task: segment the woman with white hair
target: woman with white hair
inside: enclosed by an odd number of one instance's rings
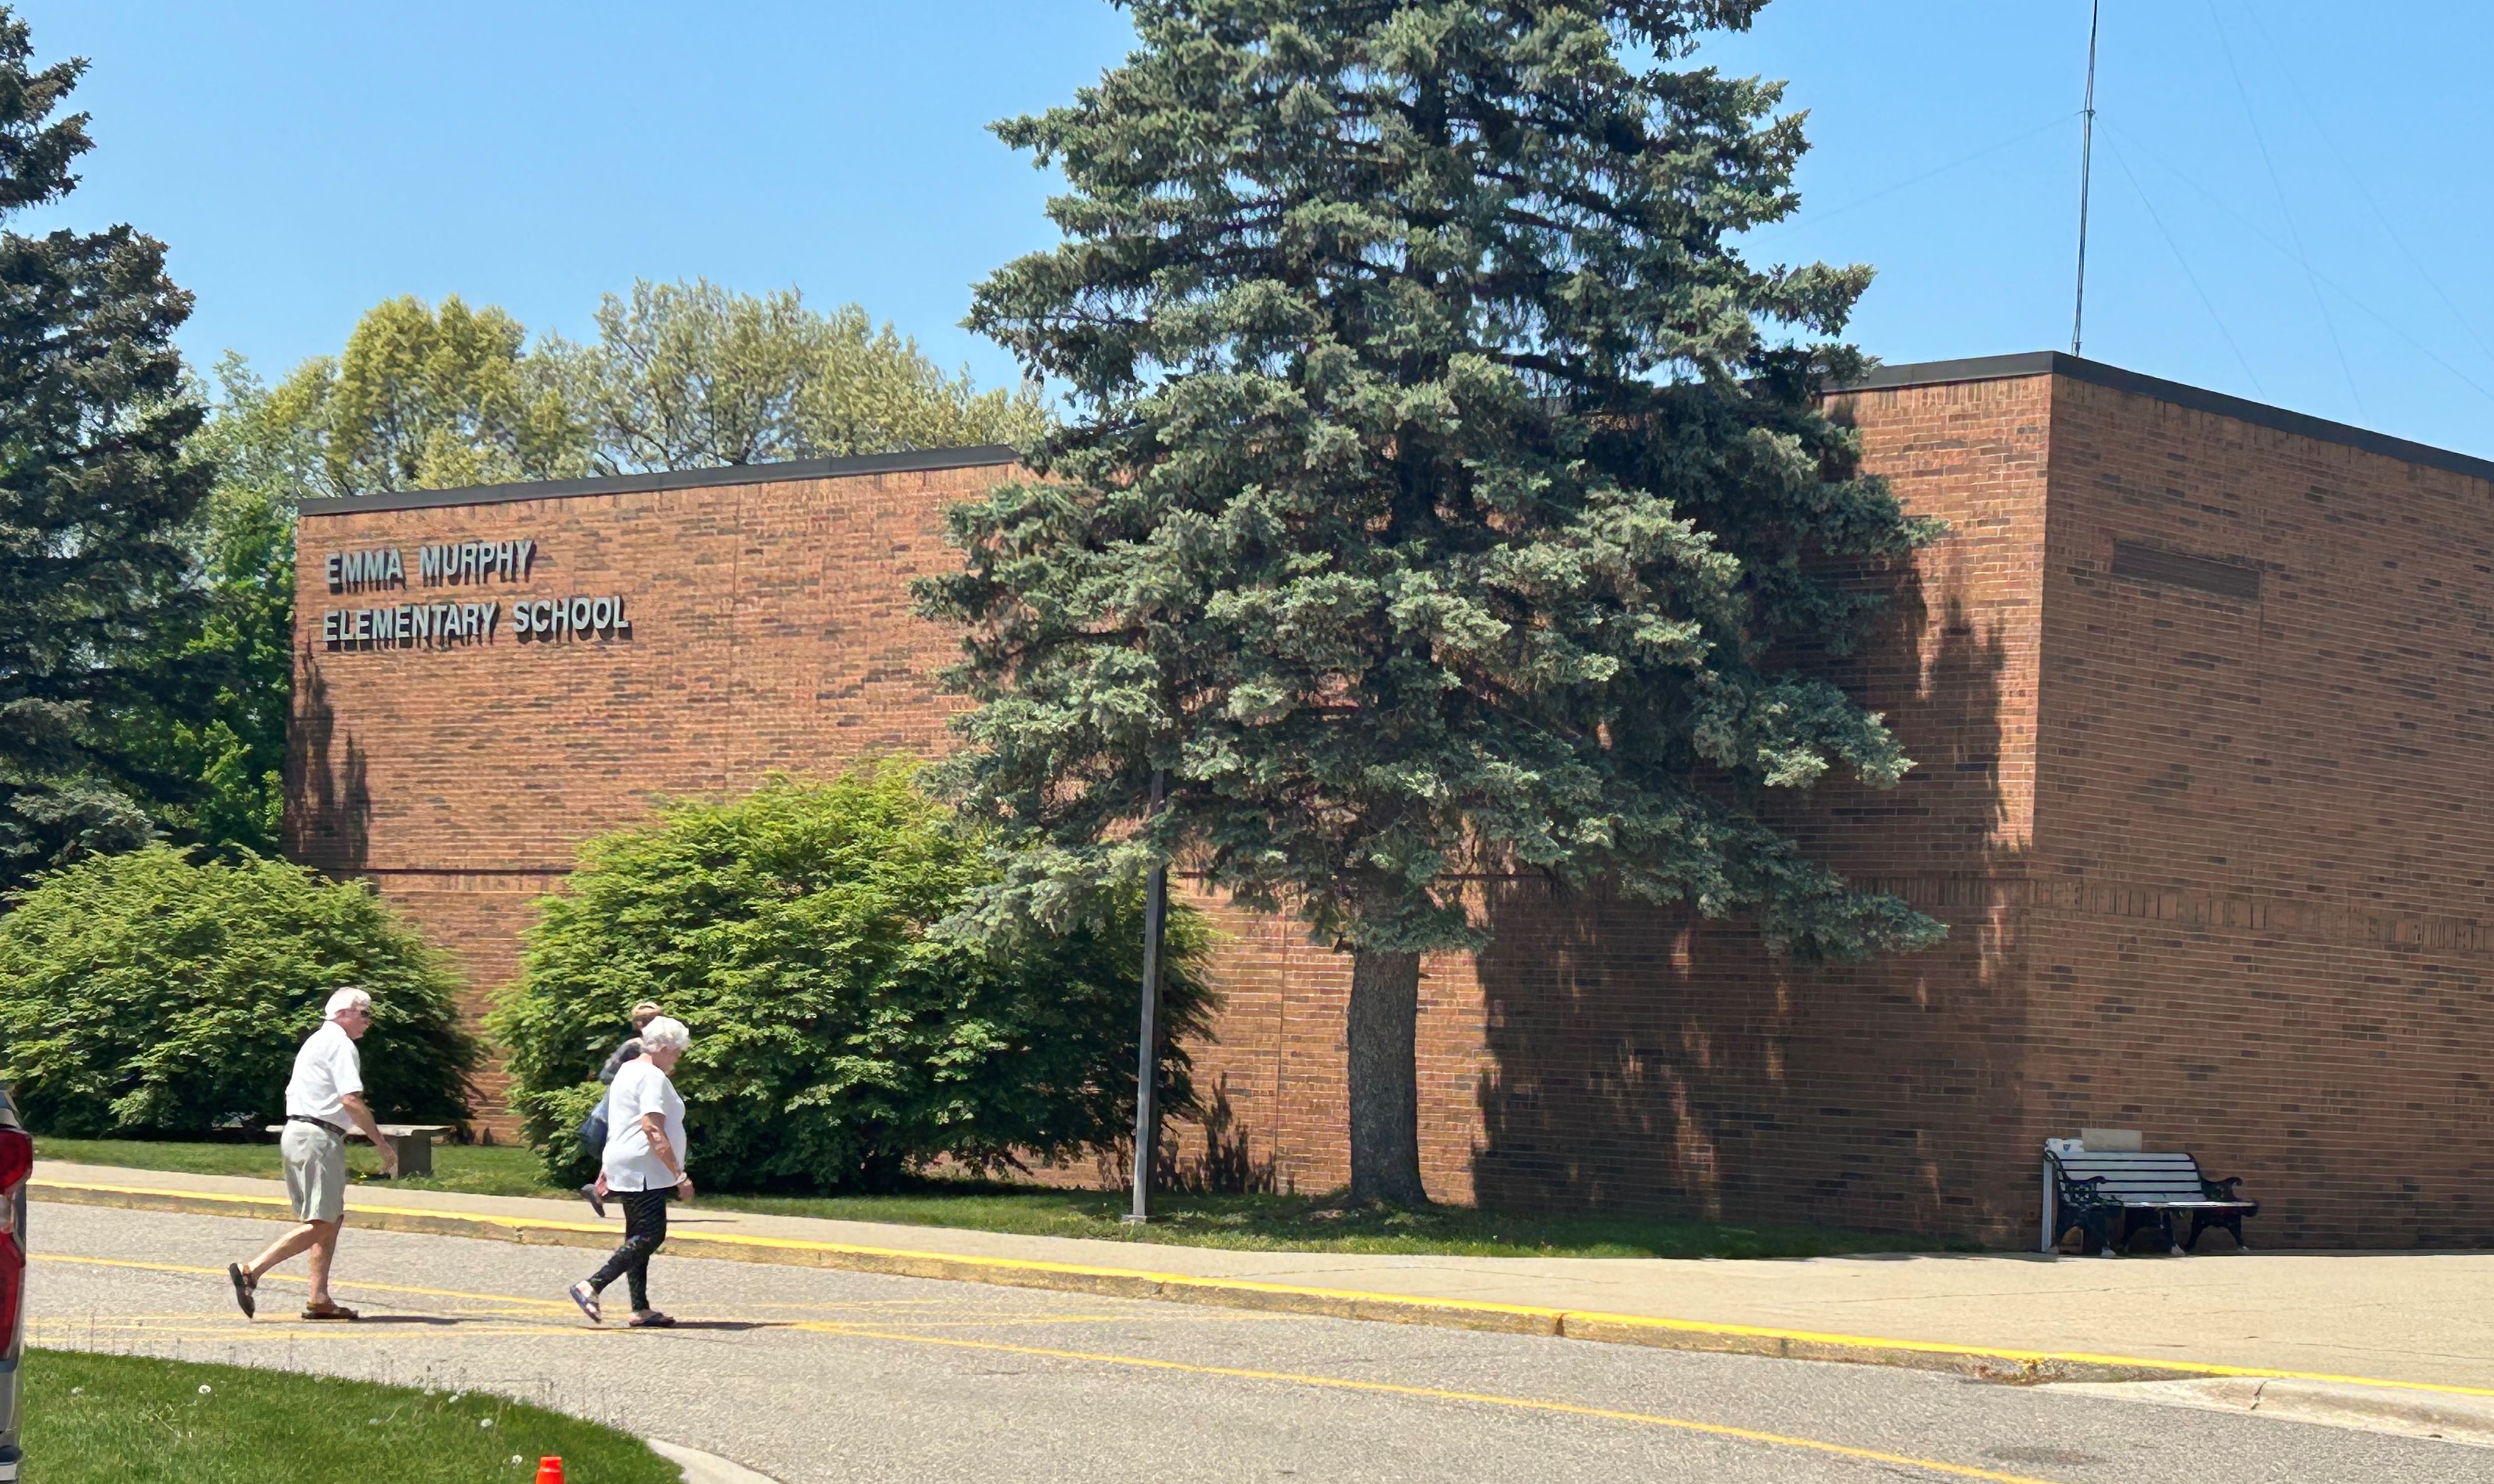
[[[608,1136],[603,1152],[602,1176],[610,1196],[624,1204],[625,1239],[594,1276],[572,1285],[568,1294],[593,1323],[602,1322],[601,1293],[619,1276],[628,1278],[632,1327],[667,1327],[675,1320],[650,1306],[646,1283],[649,1259],[666,1238],[666,1201],[693,1196],[693,1185],[686,1168],[684,1105],[669,1076],[689,1045],[689,1032],[683,1023],[663,1015],[650,1020],[640,1033],[641,1054],[619,1068],[607,1096]]]
[[[633,1006],[629,1016],[634,1029],[633,1036],[620,1043],[603,1063],[597,1078],[601,1083],[611,1085],[622,1067],[642,1054],[641,1033],[648,1024],[662,1015],[663,1011],[656,1003],[644,1000]],[[580,1134],[584,1144],[594,1143],[602,1149],[604,1133],[610,1128],[603,1100],[583,1125]],[[580,1187],[580,1194],[598,1218],[606,1216],[604,1201],[608,1192],[602,1172],[595,1180]]]

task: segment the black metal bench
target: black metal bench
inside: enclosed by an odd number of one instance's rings
[[[2225,1228],[2243,1249],[2242,1220],[2258,1213],[2259,1203],[2239,1196],[2240,1177],[2211,1181],[2204,1176],[2195,1158],[2187,1152],[2151,1152],[2066,1147],[2067,1141],[2054,1140],[2046,1148],[2049,1248],[2075,1229],[2083,1235],[2083,1249],[2107,1257],[2128,1249],[2143,1230],[2156,1229],[2175,1256],[2193,1250],[2206,1229]],[[2175,1218],[2186,1214],[2191,1218],[2187,1238],[2176,1240]]]

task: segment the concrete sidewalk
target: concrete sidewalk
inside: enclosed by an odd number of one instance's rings
[[[1253,1252],[744,1214],[690,1204],[671,1213],[671,1253],[1045,1287],[1669,1346],[1984,1371],[1986,1354],[2040,1378],[2099,1378],[2162,1370],[2348,1378],[2494,1393],[2494,1254],[2263,1254],[2109,1259],[2005,1255],[1890,1256],[1765,1261],[1426,1257]],[[354,1190],[349,1223],[577,1246],[604,1246],[620,1236],[620,1217],[599,1223],[582,1202],[481,1196],[365,1185]],[[33,1199],[284,1218],[279,1182],[47,1163],[35,1171]]]

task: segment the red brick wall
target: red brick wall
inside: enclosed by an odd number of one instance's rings
[[[1723,1217],[2011,1232],[2042,1133],[2021,1122],[2018,1049],[2025,1025],[2017,904],[2031,832],[2050,381],[2037,378],[1857,394],[1840,410],[1862,431],[1868,465],[1888,474],[1915,512],[1947,519],[1952,534],[1920,557],[1862,652],[1835,669],[1887,714],[1921,766],[1895,791],[1829,786],[1792,820],[1819,857],[1906,897],[1953,925],[1946,947],[1881,964],[1811,971],[1775,963],[1745,931],[1692,925],[1681,913],[1633,902],[1551,902],[1545,889],[1518,884],[1484,900],[1497,943],[1477,959],[1439,954],[1425,964],[1419,1037],[1424,1175],[1438,1199],[1698,1211]],[[1239,1131],[1283,1185],[1323,1191],[1347,1179],[1343,1024],[1348,968],[1290,924],[1221,914],[1232,939],[1217,977],[1229,999],[1215,1045],[1197,1051],[1200,1077],[1226,1090]]]
[[[1955,524],[1845,678],[1868,687],[1926,764],[1900,791],[1830,790],[1826,812],[1801,817],[1814,847],[1961,924],[1950,948],[1878,970],[1790,978],[1738,932],[1695,932],[1675,915],[1635,904],[1545,904],[1521,886],[1487,898],[1501,940],[1483,958],[1433,956],[1424,979],[1420,1042],[1425,1174],[1440,1198],[1577,1202],[1901,1225],[1962,1224],[1963,1142],[1898,1132],[1944,1115],[1918,1103],[1989,1096],[1995,860],[2023,845],[2031,768],[2034,542],[2039,541],[2043,407],[2040,380],[1866,395],[1852,406],[1873,461],[1896,471],[1915,507]],[[984,487],[992,469],[318,517],[304,526],[299,604],[306,617],[292,834],[304,860],[370,878],[460,960],[482,1000],[515,975],[517,934],[581,837],[642,820],[654,798],[748,788],[772,768],[821,771],[867,751],[938,747],[949,705],[925,678],[953,652],[950,637],[907,618],[906,579],[948,559],[938,537],[941,506]],[[1284,1188],[1323,1191],[1345,1179],[1342,1013],[1348,968],[1293,924],[1214,907],[1227,938],[1215,974],[1227,1006],[1198,1064],[1246,1159]],[[319,645],[318,612],[382,601],[327,592],[321,560],[330,550],[527,536],[540,545],[531,581],[459,595],[503,597],[624,591],[634,620],[630,641],[339,652]],[[1856,1054],[1865,1039],[1896,1048],[1876,1066]]]
[[[996,469],[969,469],[308,517],[298,532],[298,653],[288,833],[294,857],[327,871],[367,876],[463,967],[477,1010],[517,972],[517,935],[587,836],[646,821],[655,800],[748,790],[774,770],[828,772],[862,756],[936,748],[954,706],[930,678],[956,651],[952,637],[910,617],[907,582],[951,560],[940,535],[942,508],[991,485]],[[502,604],[491,642],[443,648],[328,650],[320,640],[322,610],[460,599]],[[511,634],[511,602],[578,594],[624,594],[630,638],[521,643]],[[422,543],[526,539],[538,543],[528,580],[428,588],[413,567]],[[324,569],[330,552],[399,548],[409,568],[404,591],[331,593]]]
[[[2040,797],[2030,928],[2036,1014],[2028,1083],[2051,1123],[2142,1128],[2157,1144],[2189,1146],[2265,1199],[2258,1230],[2279,1244],[2481,1245],[2494,1237],[2485,1139],[2494,1013],[2485,916],[2494,819],[2485,780],[2494,734],[2494,490],[2483,480],[2064,379],[2055,399],[2044,691],[2047,783]],[[2111,575],[2115,540],[2249,563],[2263,574],[2255,601]]]
[[[1885,712],[1920,766],[1893,792],[1829,784],[1784,816],[1815,856],[1948,922],[1946,945],[1870,964],[1813,968],[1774,961],[1747,931],[1627,901],[1558,901],[1522,883],[1483,893],[1496,945],[1426,963],[1420,1034],[1424,1174],[1440,1199],[1572,1204],[2028,1236],[2039,1140],[2084,1126],[2134,1127],[2251,1180],[2270,1243],[2486,1243],[2494,1226],[2474,1204],[2494,1034],[2483,902],[2494,821],[2479,781],[2494,711],[2494,552],[2482,481],[2072,379],[2040,375],[1848,393],[1833,404],[1911,508],[1951,526],[1895,583],[1870,643],[1825,667]],[[907,578],[944,563],[940,508],[988,486],[989,468],[307,519],[292,839],[314,864],[367,875],[463,962],[480,996],[513,975],[516,933],[582,836],[644,819],[654,798],[744,790],[774,769],[821,772],[869,752],[939,748],[950,703],[928,680],[953,639],[907,617]],[[1296,926],[1211,905],[1227,937],[1214,973],[1227,1004],[1197,1064],[1233,1155],[1285,1189],[1323,1191],[1343,1181],[1345,964]],[[321,650],[317,625],[329,549],[528,535],[543,549],[532,582],[483,597],[624,591],[635,622],[630,641],[372,653]],[[2116,540],[2256,564],[2258,602],[2110,575]]]

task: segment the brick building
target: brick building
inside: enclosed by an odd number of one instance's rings
[[[1913,509],[1950,522],[1842,677],[1887,713],[1921,766],[1894,792],[1822,788],[1796,823],[1820,857],[1950,923],[1944,947],[1876,964],[1802,970],[1771,960],[1746,931],[1519,883],[1486,893],[1496,945],[1427,965],[1420,1028],[1425,1171],[1440,1199],[1583,1203],[1970,1232],[2011,1242],[2032,1231],[2037,1143],[2083,1125],[2132,1127],[2246,1179],[2271,1245],[2494,1243],[2483,1147],[2494,1056],[2487,882],[2494,851],[2494,464],[2052,353],[1888,368],[1831,402]],[[369,880],[460,960],[479,997],[513,975],[517,933],[585,835],[643,820],[653,796],[740,791],[774,770],[825,772],[861,755],[939,747],[950,703],[929,680],[954,641],[909,616],[907,580],[947,563],[939,512],[1005,472],[1005,450],[970,450],[310,503],[300,530],[299,656],[289,835],[300,860]],[[1224,912],[1219,1044],[1198,1049],[1233,1154],[1303,1191],[1342,1180],[1344,965],[1287,923]]]

